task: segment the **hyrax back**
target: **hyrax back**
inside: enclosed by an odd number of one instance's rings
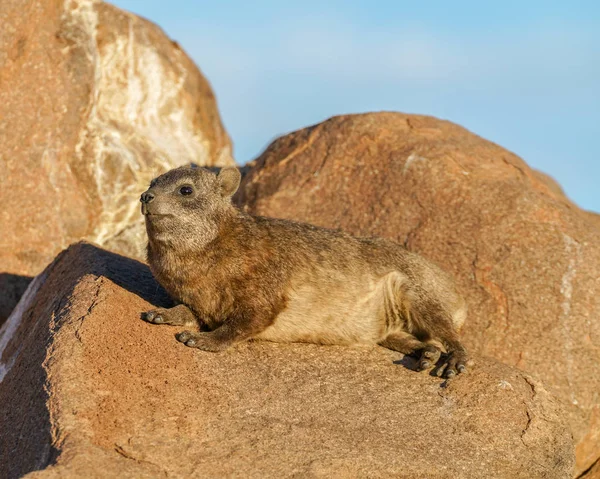
[[[423,258],[390,241],[374,238],[357,238],[341,232],[285,220],[250,216],[236,209],[230,201],[241,180],[236,168],[224,168],[218,175],[204,168],[176,168],[155,179],[141,198],[148,236],[148,260],[155,277],[179,304],[175,308],[150,311],[144,315],[148,322],[181,325],[197,323],[209,331],[197,333],[184,331],[176,337],[186,345],[210,351],[222,350],[237,342],[252,338],[283,342],[311,342],[323,344],[379,344],[405,354],[420,353],[420,369],[435,365],[442,353],[436,344],[441,344],[447,353],[436,371],[449,377],[465,369],[467,356],[457,334],[466,317],[466,305],[447,274]]]

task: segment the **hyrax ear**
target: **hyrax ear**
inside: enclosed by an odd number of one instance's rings
[[[239,186],[241,179],[241,174],[236,167],[223,167],[220,171],[217,177],[219,178],[221,188],[221,192],[223,196],[232,196],[237,190]]]

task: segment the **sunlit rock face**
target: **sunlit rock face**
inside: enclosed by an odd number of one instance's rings
[[[312,344],[278,344],[265,341],[243,342],[222,353],[210,353],[185,347],[174,338],[177,327],[152,325],[140,319],[140,312],[169,305],[168,298],[146,265],[82,242],[64,251],[32,284],[0,333],[0,404],[11,404],[0,416],[0,477],[14,478],[36,470],[27,479],[76,478],[238,477],[249,478],[313,477],[436,478],[569,478],[573,474],[573,439],[566,424],[564,410],[539,380],[489,358],[476,357],[476,366],[452,382],[411,370],[416,365],[400,354],[380,347],[321,346]]]
[[[0,86],[0,217],[2,229],[0,244],[0,273],[25,276],[36,274],[64,247],[76,240],[86,238],[128,255],[140,256],[144,245],[143,226],[139,213],[138,197],[152,177],[175,166],[188,163],[219,166],[233,164],[230,140],[222,125],[210,85],[186,54],[154,24],[100,1],[88,0],[3,0],[0,4]]]
[[[462,333],[462,339],[470,352],[487,355],[540,377],[563,403],[577,444],[577,475],[600,462],[600,285],[600,222],[595,214],[581,210],[568,199],[554,180],[530,168],[521,158],[455,124],[430,117],[389,112],[367,114],[341,116],[289,134],[274,141],[246,171],[237,199],[250,213],[295,219],[367,236],[376,235],[395,240],[453,273],[470,309]]]

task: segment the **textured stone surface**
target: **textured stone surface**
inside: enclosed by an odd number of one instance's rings
[[[87,238],[129,255],[139,255],[143,241],[143,223],[139,214],[138,196],[153,176],[176,165],[193,162],[203,165],[233,164],[230,141],[220,121],[214,96],[208,83],[187,55],[154,24],[98,0],[1,0],[0,5],[0,131],[0,190],[2,237],[0,244],[0,273],[35,275],[62,249],[75,240]]]
[[[572,439],[559,405],[538,380],[492,360],[478,357],[471,371],[449,382],[408,369],[409,360],[382,348],[328,347],[296,344],[244,343],[222,353],[207,353],[187,348],[173,338],[177,328],[151,325],[140,320],[140,313],[153,305],[166,306],[167,300],[144,265],[84,243],[67,249],[31,286],[0,334],[0,404],[4,405],[0,419],[0,476],[10,478],[54,464],[29,477],[406,477],[569,478],[574,463]]]
[[[593,212],[588,212],[589,219],[600,229],[600,214]]]
[[[0,326],[4,319],[8,317],[26,289],[32,278],[27,276],[18,275],[6,273],[0,273]]]
[[[599,461],[594,464],[590,470],[586,471],[586,472],[582,477],[585,479],[600,479],[600,461]]]
[[[429,117],[387,113],[338,117],[277,139],[248,169],[238,199],[252,213],[297,219],[366,236],[376,235],[391,238],[420,253],[455,275],[471,309],[462,336],[473,353],[484,354],[538,375],[563,400],[577,443],[578,473],[588,468],[600,457],[600,253],[600,223],[594,214],[580,210],[566,198],[557,184],[547,176],[531,170],[520,158],[456,125]]]

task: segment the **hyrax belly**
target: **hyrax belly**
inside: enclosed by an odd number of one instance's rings
[[[277,317],[274,323],[255,338],[279,342],[308,342],[322,344],[353,344],[358,343],[375,344],[381,341],[392,331],[402,328],[401,302],[398,297],[398,289],[399,273],[392,273],[382,278],[364,277],[353,279],[346,277],[337,279],[330,276],[325,280],[299,282],[289,295],[287,307]]]

